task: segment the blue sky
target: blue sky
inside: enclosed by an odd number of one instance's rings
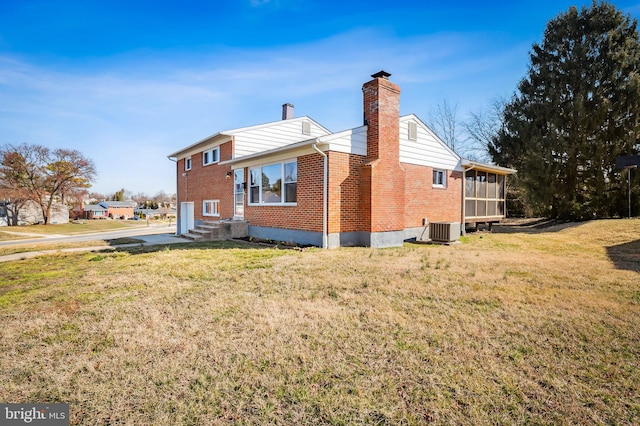
[[[78,150],[95,162],[99,173],[91,190],[108,195],[122,188],[135,193],[175,193],[175,166],[166,156],[218,131],[279,120],[283,103],[294,103],[296,116],[308,115],[334,132],[362,124],[361,85],[383,68],[402,89],[401,114],[414,113],[426,121],[435,104],[444,100],[457,105],[460,119],[487,106],[494,98],[510,96],[526,73],[531,43],[540,42],[547,22],[577,3],[570,1],[384,1],[226,0],[196,1],[0,0],[0,144],[27,143]],[[619,8],[634,17],[640,16],[640,0],[613,2]]]

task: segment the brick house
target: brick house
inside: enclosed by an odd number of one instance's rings
[[[134,209],[136,206],[136,202],[130,200],[128,201],[102,201],[96,204],[90,204],[86,205],[82,203],[81,208],[77,215],[85,219],[105,219],[109,218],[118,219],[128,219],[134,216]]]
[[[458,234],[465,223],[498,221],[506,215],[505,198],[506,176],[515,170],[463,160],[445,144],[415,115],[400,116],[400,88],[387,78],[391,75],[381,70],[363,88],[364,125],[334,134],[308,117],[293,118],[293,105],[283,104],[283,121],[220,132],[169,155],[177,167],[178,234],[186,234],[198,224],[212,220],[228,219],[248,221],[250,236],[329,247],[356,245],[376,247],[399,246],[406,240],[424,235],[427,223],[442,222],[453,224]]]

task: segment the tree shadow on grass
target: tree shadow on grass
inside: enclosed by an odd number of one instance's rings
[[[608,257],[614,264],[617,269],[621,269],[640,272],[640,239],[637,240],[609,247],[606,247]]]
[[[582,225],[587,222],[561,221],[553,219],[539,218],[527,218],[525,219],[508,219],[499,224],[493,226],[492,231],[496,233],[516,233],[535,234],[557,232]]]

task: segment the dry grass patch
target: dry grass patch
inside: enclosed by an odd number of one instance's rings
[[[46,235],[57,234],[73,235],[86,233],[106,231],[134,227],[140,227],[144,226],[142,221],[112,220],[85,220],[81,221],[50,225],[39,225],[13,226],[6,228],[6,230],[15,233],[38,234]]]
[[[401,248],[290,251],[214,243],[195,246],[173,246],[154,252],[145,247],[124,252],[60,255],[0,265],[0,381],[0,400],[20,402],[62,401],[71,403],[72,424],[210,424],[235,423],[423,424],[428,421],[443,424],[632,424],[640,422],[640,338],[640,266],[632,250],[640,235],[640,220],[593,222],[540,233],[479,234],[466,237],[464,244],[449,247],[408,244]]]

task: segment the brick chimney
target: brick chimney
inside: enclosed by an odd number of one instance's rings
[[[389,80],[390,74],[384,71],[371,75],[372,80],[362,86],[363,96],[364,120],[367,127],[367,163],[361,168],[361,209],[367,230],[371,233],[371,246],[381,247],[401,244],[405,220],[405,170],[400,166],[399,153],[399,142],[400,88]]]

